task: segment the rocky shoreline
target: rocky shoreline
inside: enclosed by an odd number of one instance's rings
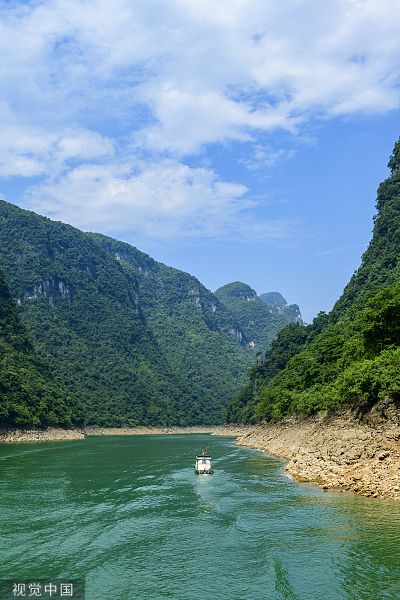
[[[31,442],[54,441],[64,441],[81,439],[85,439],[85,434],[82,430],[74,429],[49,428],[45,429],[10,429],[4,428],[0,430],[0,443],[20,443]]]
[[[138,428],[127,427],[113,428],[89,427],[84,429],[86,436],[119,436],[142,435],[159,435],[164,434],[171,435],[180,434],[213,433],[217,428],[217,426],[189,426],[187,427],[136,427]]]
[[[258,425],[241,435],[235,442],[239,445],[260,449],[271,455],[286,458],[288,462],[285,468],[296,480],[314,482],[326,489],[331,488],[352,491],[364,496],[376,498],[400,500],[400,411],[391,401],[387,400],[378,404],[372,411],[362,416],[349,411],[338,416],[330,417],[325,416],[301,421],[288,421],[283,423]]]
[[[133,436],[131,435],[192,434],[213,433],[217,430],[217,426],[193,426],[189,427],[139,427],[135,428],[125,427],[115,428],[89,427],[82,429],[62,429],[58,428],[36,429],[20,429],[0,428],[0,443],[15,443],[75,440],[93,436]],[[239,435],[237,434],[221,434],[224,435]]]

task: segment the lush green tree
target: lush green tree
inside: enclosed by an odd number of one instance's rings
[[[388,166],[391,170],[392,174],[396,174],[399,172],[400,168],[400,137],[399,139],[395,144],[393,152],[389,160]]]
[[[400,347],[400,284],[390,288],[385,288],[375,296],[369,300],[363,313],[363,334],[365,347],[369,354],[374,355],[387,348],[394,347]]]

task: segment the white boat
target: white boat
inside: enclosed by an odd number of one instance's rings
[[[196,474],[212,474],[213,472],[211,461],[211,457],[208,452],[207,448],[205,448],[202,454],[196,456],[195,471]]]

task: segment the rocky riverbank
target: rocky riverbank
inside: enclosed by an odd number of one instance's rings
[[[30,442],[83,439],[89,436],[118,436],[176,434],[213,433],[217,430],[217,426],[193,426],[191,427],[139,427],[135,428],[125,427],[114,428],[98,427],[88,427],[81,430],[75,429],[60,429],[56,428],[40,429],[0,429],[0,443],[7,443]],[[239,432],[232,434],[220,434],[223,435],[239,435]]]
[[[64,441],[69,440],[84,439],[85,435],[82,430],[72,429],[49,428],[45,429],[10,429],[4,428],[0,430],[0,443],[34,442],[51,441]]]
[[[272,455],[289,459],[285,468],[296,480],[315,482],[326,488],[338,488],[351,491],[369,497],[400,500],[400,411],[393,402],[386,400],[376,405],[372,411],[361,415],[350,411],[334,417],[322,417],[298,421],[288,421],[283,423],[259,425],[246,432],[238,438],[237,444],[260,449]]]
[[[242,425],[219,425],[212,431],[212,435],[221,436],[242,437],[249,433],[249,432],[253,431],[254,427],[250,426]]]
[[[141,427],[133,428],[129,427],[111,428],[91,427],[85,428],[85,434],[88,436],[119,436],[140,435],[181,434],[212,433],[216,430],[217,426],[191,426],[189,427]]]

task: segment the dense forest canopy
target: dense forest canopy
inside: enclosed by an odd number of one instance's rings
[[[169,425],[210,424],[222,421],[229,400],[245,382],[246,371],[254,359],[255,352],[248,344],[250,334],[231,310],[193,276],[162,264],[130,245],[99,234],[88,234],[59,222],[55,222],[0,200],[0,264],[4,269],[13,297],[17,300],[20,316],[37,350],[65,389],[81,403],[87,424],[106,425]],[[265,326],[272,330],[262,334],[271,337],[286,323],[279,315],[271,315]]]
[[[0,269],[0,424],[8,426],[63,426],[69,427],[80,424],[82,420],[82,414],[76,402],[66,393],[61,384],[54,379],[48,366],[38,356],[30,339],[18,318],[15,303],[12,298],[2,271]]]

